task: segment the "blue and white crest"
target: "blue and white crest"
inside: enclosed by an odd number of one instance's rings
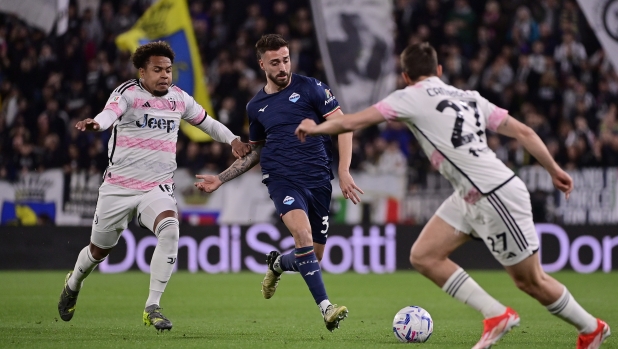
[[[294,203],[295,199],[294,198],[290,196],[286,196],[283,201],[284,204],[287,205],[292,205],[290,204]]]
[[[289,101],[290,101],[294,103],[295,103],[299,100],[300,96],[299,94],[294,92],[294,94],[293,92],[291,96],[290,94]]]

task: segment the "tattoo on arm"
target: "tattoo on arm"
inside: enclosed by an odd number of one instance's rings
[[[224,171],[218,175],[219,179],[224,183],[229,181],[237,177],[246,172],[257,164],[259,163],[261,151],[263,147],[263,142],[258,144],[251,144],[252,152],[241,158],[236,160],[231,166]]]

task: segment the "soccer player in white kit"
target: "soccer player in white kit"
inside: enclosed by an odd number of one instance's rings
[[[78,295],[84,280],[108,255],[131,219],[136,215],[139,224],[151,230],[158,239],[151,261],[150,289],[143,316],[145,325],[153,325],[158,330],[171,330],[173,324],[160,311],[160,299],[171,276],[177,256],[179,233],[179,226],[176,203],[173,193],[173,173],[176,168],[176,145],[181,118],[199,128],[217,141],[231,144],[234,155],[239,158],[250,152],[250,146],[242,142],[226,127],[206,114],[205,110],[188,94],[172,84],[172,67],[174,52],[167,43],[161,41],[145,44],[137,49],[132,58],[133,64],[139,72],[140,78],[127,81],[113,91],[104,109],[93,119],[88,118],[75,124],[80,131],[104,131],[113,125],[113,133],[109,143],[109,164],[104,174],[104,180],[99,190],[99,195],[93,221],[90,244],[80,251],[74,270],[68,273],[58,305],[60,317],[67,322],[73,317]]]
[[[441,82],[442,67],[438,65],[436,51],[427,43],[409,45],[401,54],[402,75],[408,86],[391,94],[380,102],[360,112],[331,119],[318,125],[306,118],[295,131],[302,141],[307,136],[342,133],[356,130],[385,121],[397,120],[405,123],[415,135],[431,162],[452,184],[455,191],[442,205],[426,225],[411,249],[410,260],[415,269],[431,280],[453,297],[482,313],[485,318],[483,335],[473,349],[489,348],[521,321],[514,309],[503,305],[484,291],[464,270],[447,257],[472,236],[482,239],[494,256],[505,268],[519,289],[538,300],[548,311],[576,327],[579,332],[577,349],[597,349],[610,334],[610,328],[605,322],[592,316],[582,308],[564,286],[542,270],[538,254],[539,242],[532,218],[530,199],[526,186],[487,146],[486,129],[517,139],[544,167],[551,176],[555,187],[565,193],[567,198],[573,187],[572,180],[555,162],[542,141],[533,130],[508,115],[507,111],[494,105],[474,91],[461,90]]]

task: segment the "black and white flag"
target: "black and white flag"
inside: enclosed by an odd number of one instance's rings
[[[335,93],[344,113],[352,113],[370,106],[385,97],[396,88],[396,79],[394,49],[394,32],[395,24],[392,17],[393,6],[391,0],[310,0],[321,53],[329,85]]]
[[[579,5],[584,13],[587,20],[602,46],[606,55],[610,60],[615,71],[618,71],[618,0],[578,0]]]

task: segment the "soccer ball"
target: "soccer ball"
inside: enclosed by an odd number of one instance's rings
[[[395,316],[393,322],[393,331],[395,336],[400,342],[409,343],[422,343],[427,341],[433,332],[433,321],[429,313],[423,308],[416,306],[409,306],[400,310]]]

